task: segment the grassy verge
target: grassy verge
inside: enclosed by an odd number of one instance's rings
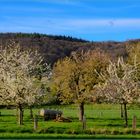
[[[140,139],[140,135],[79,135],[81,134],[77,135],[73,135],[63,134],[64,135],[60,134],[32,134],[24,133],[26,134],[14,133],[15,134],[7,133],[1,133],[0,135],[0,139]]]

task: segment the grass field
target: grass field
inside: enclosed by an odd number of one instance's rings
[[[83,131],[82,127],[82,123],[78,121],[78,110],[76,105],[71,105],[51,106],[47,106],[44,108],[55,109],[63,111],[63,116],[66,117],[70,117],[72,120],[72,122],[61,122],[47,121],[43,121],[43,118],[39,118],[38,126],[38,130],[34,131],[33,126],[33,122],[30,118],[29,114],[29,110],[27,108],[24,112],[24,124],[23,126],[19,126],[16,121],[16,116],[15,118],[16,110],[14,109],[1,109],[0,124],[0,138],[102,138],[140,138],[140,112],[139,108],[135,106],[128,107],[128,118],[129,124],[128,128],[124,128],[124,122],[122,118],[120,116],[120,107],[119,105],[99,104],[101,105],[94,104],[92,105],[85,105],[86,125],[86,130]],[[135,114],[137,117],[137,129],[135,130],[132,129],[132,118]],[[40,110],[38,109],[33,109],[35,115]]]

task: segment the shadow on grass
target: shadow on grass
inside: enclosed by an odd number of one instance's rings
[[[121,118],[107,118],[101,117],[97,118],[91,117],[86,118],[88,119],[91,120],[89,119],[94,120],[115,120],[113,121],[120,120],[124,120]]]
[[[3,114],[1,115],[0,116],[1,117],[6,117],[9,116],[7,117],[12,116],[16,116],[12,114]]]

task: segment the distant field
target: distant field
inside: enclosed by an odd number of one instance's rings
[[[94,104],[92,105],[86,105],[85,107],[86,123],[86,130],[82,131],[82,124],[78,119],[78,110],[76,105],[71,105],[63,106],[65,105],[57,106],[47,106],[44,108],[55,109],[63,111],[63,115],[64,117],[68,117],[72,119],[72,122],[68,123],[64,122],[44,121],[43,122],[43,118],[39,118],[38,128],[35,132],[33,129],[33,122],[30,118],[29,115],[29,111],[27,108],[24,112],[24,125],[22,126],[17,125],[15,114],[16,114],[16,110],[14,109],[1,109],[1,112],[2,116],[0,116],[0,138],[14,138],[18,137],[31,138],[39,138],[37,137],[44,138],[48,137],[53,138],[86,138],[103,138],[107,137],[113,138],[111,137],[124,138],[140,138],[139,133],[140,135],[140,111],[138,107],[134,106],[128,107],[129,128],[124,128],[123,124],[125,124],[123,120],[120,116],[120,107],[119,105],[99,104],[101,105]],[[132,119],[133,115],[137,115],[137,128],[136,130],[132,130]],[[35,115],[40,110],[38,109],[33,109]]]

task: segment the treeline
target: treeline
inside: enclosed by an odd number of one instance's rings
[[[1,33],[0,36],[0,43],[3,47],[3,45],[7,45],[12,39],[13,42],[13,40],[18,43],[24,48],[26,48],[37,49],[45,59],[44,58],[45,62],[50,63],[53,65],[58,59],[63,58],[66,56],[70,56],[70,54],[74,51],[78,51],[85,50],[83,51],[93,50],[99,48],[103,50],[108,53],[114,57],[122,56],[127,57],[126,45],[127,46],[139,42],[140,40],[132,40],[124,42],[116,42],[112,41],[104,42],[91,42],[81,39],[74,38],[69,36],[57,36],[34,33],[33,34],[21,33]]]

